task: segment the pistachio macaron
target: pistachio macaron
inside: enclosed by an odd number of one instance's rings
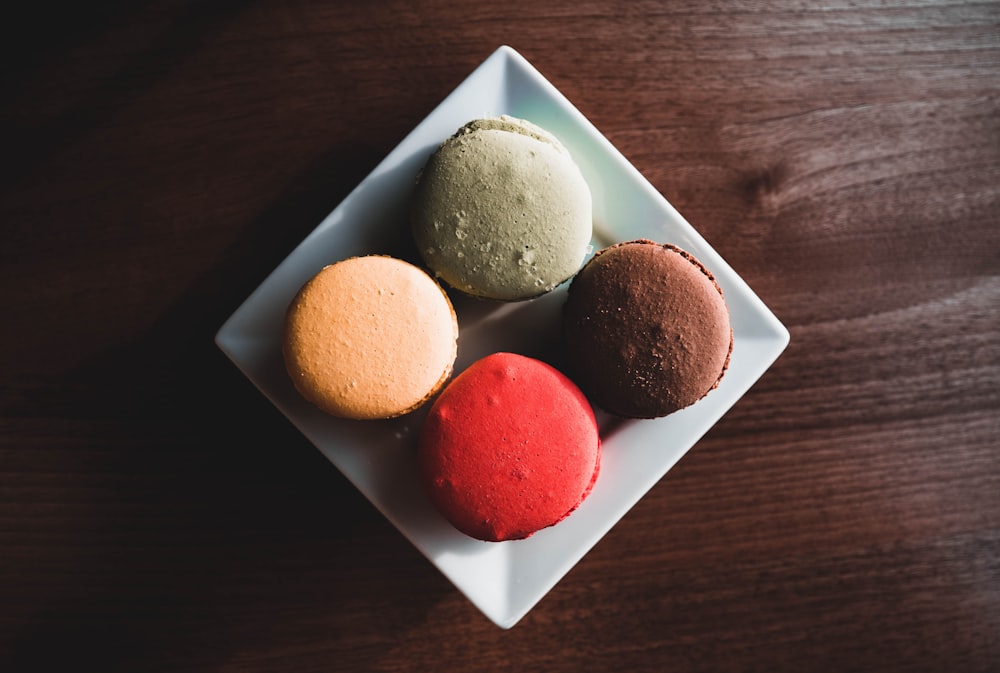
[[[592,197],[588,184],[567,148],[551,133],[526,120],[505,116],[469,121],[441,145],[428,160],[417,181],[412,210],[412,233],[425,263],[444,282],[463,293],[482,298],[506,301],[522,300],[545,294],[576,274],[589,251],[592,234]]]

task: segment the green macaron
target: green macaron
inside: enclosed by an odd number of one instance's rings
[[[587,183],[566,147],[552,134],[528,121],[506,116],[471,121],[446,140],[429,159],[418,178],[412,210],[413,235],[427,266],[447,284],[465,294],[488,299],[515,301],[543,295],[576,274],[588,253],[592,234],[592,197]]]

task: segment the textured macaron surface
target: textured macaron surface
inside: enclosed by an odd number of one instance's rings
[[[498,541],[524,538],[565,518],[586,498],[597,477],[600,461],[600,441],[594,413],[587,399],[576,385],[554,367],[535,359],[513,353],[495,353],[472,364],[449,384],[434,403],[420,433],[419,458],[421,479],[432,502],[459,531],[481,540]]]
[[[428,267],[452,287],[472,296],[511,301],[535,297],[549,291],[575,274],[585,260],[592,233],[592,198],[588,184],[566,148],[552,134],[524,120],[502,117],[471,121],[450,138],[431,156],[420,175],[413,202],[412,219],[414,239]]]
[[[713,275],[693,256],[677,247],[645,240],[620,243],[598,252],[572,281],[564,311],[564,336],[574,378],[594,403],[610,412],[632,418],[651,418],[663,416],[693,404],[717,386],[727,367],[732,346],[732,334],[727,306]]]
[[[299,392],[321,409],[335,416],[359,419],[389,418],[413,410],[441,386],[450,374],[457,352],[458,325],[451,303],[439,284],[424,271],[402,260],[374,255],[347,259],[326,267],[305,284],[291,303],[286,316],[283,353],[288,373]]]

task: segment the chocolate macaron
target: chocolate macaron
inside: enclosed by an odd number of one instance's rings
[[[634,418],[659,418],[696,403],[718,385],[728,366],[733,340],[728,310],[722,291],[711,272],[691,254],[671,244],[660,244],[647,239],[620,243],[599,251],[572,281],[564,309],[564,337],[574,378],[595,404],[616,415]]]

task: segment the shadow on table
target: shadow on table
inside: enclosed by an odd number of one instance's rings
[[[56,670],[69,659],[77,669],[149,671],[263,657],[307,641],[310,648],[360,632],[385,634],[386,639],[423,621],[429,609],[455,590],[217,350],[212,337],[229,313],[260,281],[379,161],[385,149],[346,144],[334,150],[291,183],[295,185],[247,227],[240,243],[211,269],[144,336],[72,374],[73,383],[46,413],[77,419],[84,433],[66,442],[87,455],[83,470],[71,476],[80,520],[80,534],[52,567],[70,569],[58,576],[43,567],[23,569],[25,576],[44,585],[32,610],[14,629],[12,658],[0,667],[11,671]],[[351,649],[355,666],[384,654],[386,643],[374,642]]]
[[[236,17],[252,3],[245,0],[226,0],[209,5],[182,6],[173,13],[156,8],[151,12],[145,12],[153,3],[112,0],[97,7],[90,3],[19,3],[11,7],[11,14],[5,15],[3,37],[0,41],[0,57],[13,67],[3,69],[0,80],[8,100],[15,104],[24,89],[36,85],[47,69],[55,64],[70,62],[71,56],[84,47],[100,53],[101,40],[114,31],[142,34],[151,25],[158,27],[141,48],[106,73],[91,90],[68,95],[66,109],[21,117],[15,125],[6,125],[7,134],[2,137],[6,155],[17,160],[6,162],[3,177],[8,184],[19,181],[47,162],[52,156],[133,100],[137,92],[151,88],[173,68],[179,55],[197,46],[205,36]]]

